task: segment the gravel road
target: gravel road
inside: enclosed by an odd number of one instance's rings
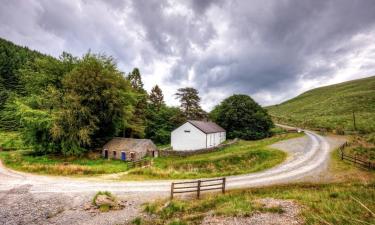
[[[132,219],[143,214],[139,211],[142,203],[158,198],[168,196],[171,182],[170,180],[156,181],[123,182],[105,181],[94,178],[80,179],[37,175],[18,172],[5,168],[0,162],[0,224],[102,224],[128,224]],[[228,189],[264,186],[299,181],[319,177],[322,172],[327,167],[330,151],[346,140],[329,137],[324,137],[310,131],[305,131],[306,136],[282,141],[270,146],[288,152],[287,160],[274,168],[256,173],[227,177],[227,185]],[[129,204],[122,210],[103,213],[88,211],[84,209],[95,193],[101,190],[106,190],[116,194]]]
[[[227,185],[228,189],[239,188],[264,186],[268,185],[285,183],[297,181],[304,177],[320,173],[322,168],[327,164],[330,150],[336,147],[338,143],[330,145],[328,139],[311,131],[304,131],[307,136],[288,140],[277,143],[271,146],[288,152],[288,159],[283,163],[271,169],[255,173],[245,175],[231,176],[227,178]],[[90,179],[69,178],[35,175],[13,171],[6,168],[0,163],[0,192],[10,190],[23,185],[29,185],[29,191],[32,193],[52,193],[95,192],[101,190],[107,190],[116,193],[130,193],[149,192],[163,194],[169,193],[171,180],[155,181],[138,181],[130,182],[101,181],[94,178]]]

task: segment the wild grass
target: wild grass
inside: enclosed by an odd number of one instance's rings
[[[355,112],[356,122],[356,130],[362,133],[368,133],[375,132],[375,77],[368,77],[370,78],[361,79],[324,87],[311,90],[281,104],[267,107],[268,111],[277,122],[306,127],[311,128],[325,128],[338,134],[342,134],[346,131],[351,131],[355,130],[353,122],[353,111]]]
[[[114,160],[107,160],[100,158],[93,158],[95,159],[74,157],[65,158],[60,156],[50,156],[46,155],[42,156],[34,156],[28,151],[10,151],[8,152],[0,152],[0,157],[5,165],[13,169],[21,171],[41,174],[56,175],[60,175],[64,176],[68,175],[72,176],[93,175],[107,174],[123,172],[128,170],[127,164],[122,161]]]
[[[298,184],[232,191],[224,195],[212,194],[207,194],[202,200],[186,200],[176,199],[172,201],[166,200],[161,200],[151,203],[145,205],[144,211],[155,216],[152,220],[143,222],[146,224],[168,224],[172,222],[177,218],[182,222],[186,224],[199,224],[206,215],[210,214],[228,216],[250,216],[258,212],[284,213],[280,207],[265,208],[254,201],[263,198],[292,199],[298,202],[301,206],[302,211],[301,216],[305,218],[306,224],[375,224],[375,216],[370,212],[375,212],[375,183],[368,184],[354,183],[340,183],[338,184]]]
[[[301,207],[301,215],[307,224],[338,224],[342,225],[351,224],[357,225],[370,224],[375,224],[375,171],[369,171],[358,167],[339,158],[338,149],[331,153],[331,157],[328,172],[331,176],[332,183],[325,184],[317,183],[301,183],[258,188],[228,191],[225,195],[212,193],[204,194],[202,199],[181,199],[177,197],[172,202],[168,199],[159,200],[144,205],[144,211],[152,216],[150,220],[142,221],[142,224],[172,224],[176,222],[183,224],[200,224],[204,217],[210,214],[226,216],[250,216],[258,212],[283,213],[283,209],[279,207],[266,208],[256,202],[257,199],[268,198],[291,200],[296,201]]]

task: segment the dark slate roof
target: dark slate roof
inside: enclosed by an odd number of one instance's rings
[[[103,149],[108,149],[118,151],[130,150],[136,152],[138,152],[147,151],[147,147],[156,149],[156,147],[153,142],[149,139],[137,139],[129,138],[115,137],[103,146]]]
[[[225,132],[225,129],[224,129],[215,123],[213,122],[202,121],[192,120],[188,120],[188,122],[192,124],[192,125],[196,127],[203,132],[207,134],[210,133]]]

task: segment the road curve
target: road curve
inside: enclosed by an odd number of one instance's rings
[[[159,192],[160,194],[169,192],[170,188],[171,180],[155,181],[130,181],[126,182],[102,181],[91,179],[68,178],[36,175],[18,172],[6,168],[0,163],[0,191],[7,191],[27,184],[30,188],[30,192],[36,193],[43,192],[67,193],[84,192],[95,192],[101,190],[106,190],[117,193]],[[256,187],[293,182],[317,172],[326,163],[329,158],[330,147],[328,142],[325,137],[319,135],[312,131],[305,130],[308,140],[304,147],[303,153],[273,168],[260,172],[242,175],[227,177],[227,188],[230,189],[252,187]]]

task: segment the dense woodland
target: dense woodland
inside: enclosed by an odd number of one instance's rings
[[[189,87],[179,89],[175,96],[181,103],[181,107],[170,107],[165,104],[162,90],[156,84],[149,93],[144,89],[140,69],[134,68],[128,75],[120,71],[112,57],[101,54],[88,53],[80,58],[64,52],[58,59],[20,46],[0,38],[0,130],[17,130],[21,132],[26,143],[32,147],[36,153],[55,153],[67,155],[79,155],[90,149],[99,147],[106,141],[115,136],[142,138],[151,138],[155,143],[164,144],[169,143],[171,131],[188,119],[206,119],[209,115],[201,109],[199,93],[196,89]],[[230,137],[237,136],[246,139],[257,139],[267,136],[272,123],[265,111],[250,98],[246,96],[247,105],[240,104],[239,107],[248,107],[241,112],[252,112],[234,123],[230,116],[224,116],[226,110],[233,106],[235,112],[239,106],[225,104],[225,101],[210,114],[210,118],[226,128]],[[238,130],[227,124],[241,124]],[[246,128],[246,134],[241,134],[241,128]]]

